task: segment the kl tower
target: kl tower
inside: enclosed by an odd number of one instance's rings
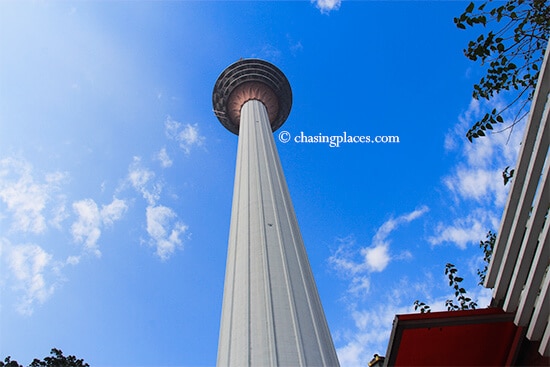
[[[225,69],[216,81],[213,93],[213,105],[216,116],[228,130],[239,136],[223,301],[217,361],[217,367],[310,366],[339,366],[338,360],[306,253],[272,133],[284,123],[290,112],[292,101],[290,84],[284,74],[274,65],[260,59],[241,59]]]

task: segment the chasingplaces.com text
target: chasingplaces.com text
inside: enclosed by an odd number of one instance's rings
[[[307,135],[302,131],[300,134],[292,136],[288,131],[279,131],[278,136],[279,142],[286,143],[290,142],[299,143],[327,144],[332,148],[337,148],[344,144],[395,144],[400,143],[399,136],[391,135],[379,135],[375,136],[365,135],[351,135],[344,131],[339,135],[323,135],[321,132],[316,135]]]

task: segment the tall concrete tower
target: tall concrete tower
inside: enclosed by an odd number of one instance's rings
[[[216,82],[213,93],[213,105],[216,116],[227,129],[239,136],[235,179],[217,363],[218,367],[269,366],[339,366],[338,360],[306,253],[272,133],[284,123],[291,109],[292,93],[288,80],[278,68],[266,61],[255,59],[241,59],[224,70]]]

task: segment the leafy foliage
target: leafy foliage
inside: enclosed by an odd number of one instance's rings
[[[460,284],[464,279],[456,274],[458,271],[455,265],[447,262],[445,269],[445,275],[447,275],[449,280],[449,286],[453,288],[454,292],[455,300],[450,299],[446,300],[445,304],[448,311],[452,311],[474,309],[478,307],[477,303],[467,296],[467,292]],[[493,231],[488,231],[485,241],[480,241],[480,247],[483,251],[484,255],[484,265],[483,269],[478,269],[477,273],[480,279],[478,284],[481,285],[484,283],[489,263],[491,259],[496,239],[496,235]],[[418,310],[422,313],[431,313],[431,307],[425,303],[418,300],[414,301],[414,311]]]
[[[482,286],[485,281],[486,275],[488,269],[488,265],[491,259],[496,239],[496,235],[493,231],[489,231],[486,236],[486,241],[480,241],[480,248],[482,248],[484,255],[484,269],[477,269],[477,273],[480,279],[478,284]]]
[[[414,303],[415,308],[414,306],[415,311],[419,309],[421,313],[430,313],[431,311],[431,307],[423,302],[418,301],[420,300],[416,300]]]
[[[448,311],[469,310],[477,309],[477,303],[467,296],[467,292],[460,284],[464,279],[456,274],[458,271],[455,265],[447,262],[445,269],[445,275],[447,275],[449,280],[449,284],[454,290],[455,300],[451,299],[446,300],[445,305]],[[418,300],[414,301],[414,307],[415,311],[418,310],[422,313],[431,313],[431,307],[425,303]],[[490,255],[493,247],[487,247],[488,252],[490,248],[490,253],[485,251],[484,249],[485,256],[484,260],[490,259]],[[483,271],[486,272],[487,264]],[[480,274],[481,270],[478,270],[478,274]],[[490,231],[489,234],[494,235]]]
[[[511,124],[517,123],[527,114],[526,107],[533,97],[534,91],[539,74],[539,68],[542,62],[550,33],[550,2],[543,0],[509,0],[504,3],[496,2],[498,6],[491,0],[487,0],[476,8],[474,2],[470,3],[460,17],[454,18],[455,25],[461,29],[478,25],[485,27],[491,23],[501,26],[498,30],[482,34],[474,41],[470,41],[464,53],[467,58],[475,62],[480,61],[482,65],[486,67],[486,73],[474,87],[473,96],[476,100],[482,98],[489,100],[497,94],[503,91],[515,90],[517,93],[513,101],[503,108],[498,110],[496,108],[486,114],[469,129],[466,135],[471,143],[473,138],[485,136],[488,130],[493,130],[493,126],[504,121],[502,113],[518,102],[520,107]],[[491,9],[487,9],[489,4],[495,5]]]
[[[62,351],[58,349],[53,348],[50,353],[52,356],[43,358],[45,360],[34,359],[28,367],[89,367],[89,363],[85,363],[83,359],[77,359],[74,355],[64,356]],[[0,362],[0,367],[24,367],[16,361],[12,361],[10,356],[5,358],[4,362]]]
[[[11,360],[11,356],[9,356],[5,358],[4,362],[0,361],[0,367],[24,367],[17,362],[18,361],[13,361]]]
[[[449,284],[455,291],[454,295],[458,304],[455,304],[453,300],[447,300],[445,304],[448,311],[475,309],[476,309],[477,305],[478,304],[466,295],[467,291],[459,284],[464,280],[456,275],[457,271],[456,266],[450,263],[446,263],[445,274],[449,279]]]
[[[505,185],[509,182],[510,182],[513,177],[515,170],[513,169],[511,169],[511,171],[509,166],[507,166],[502,173],[504,184]]]

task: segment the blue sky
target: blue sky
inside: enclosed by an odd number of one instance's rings
[[[212,113],[211,92],[218,75],[227,66],[242,57],[260,57],[277,65],[289,78],[294,98],[291,114],[281,129],[295,135],[398,135],[398,144],[346,144],[334,149],[325,144],[283,143],[274,135],[312,267],[342,367],[365,365],[375,353],[385,354],[394,314],[413,312],[413,303],[417,298],[440,310],[452,293],[443,273],[446,262],[455,263],[479,306],[487,306],[491,292],[476,286],[482,255],[478,245],[488,230],[497,230],[507,194],[500,172],[515,163],[522,127],[469,144],[464,135],[476,117],[506,101],[503,95],[490,103],[471,100],[471,88],[483,72],[461,54],[474,32],[458,30],[451,20],[465,9],[467,2],[413,1],[323,1],[127,1],[101,2],[3,1],[0,9],[0,357],[10,355],[24,365],[57,347],[96,366],[211,366],[215,364],[236,151],[237,137],[223,128]]]

